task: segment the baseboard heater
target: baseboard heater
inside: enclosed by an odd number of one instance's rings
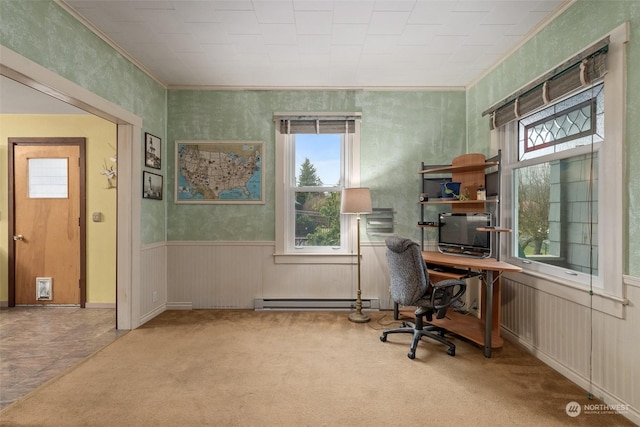
[[[254,299],[254,306],[255,310],[350,310],[355,309],[355,299]],[[362,308],[370,310],[379,310],[379,299],[362,299]]]

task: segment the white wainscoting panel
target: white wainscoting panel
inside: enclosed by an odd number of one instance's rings
[[[362,256],[361,286],[363,298],[379,298],[380,310],[389,310],[393,309],[394,302],[391,298],[389,289],[390,283],[388,265],[386,257],[386,247],[383,242],[363,246],[361,250]]]
[[[140,286],[140,314],[141,312],[140,325],[161,313],[165,308],[167,300],[167,248],[164,242],[145,246],[141,250],[141,268],[140,273],[141,277]]]
[[[543,361],[571,380],[607,403],[629,405],[629,410],[624,415],[636,423],[640,423],[640,366],[637,361],[640,350],[640,309],[635,302],[640,301],[640,280],[626,277],[627,298],[631,303],[624,308],[624,315],[622,319],[544,292],[516,281],[502,278],[502,326],[505,337],[522,345]]]
[[[356,264],[275,264],[274,259],[275,245],[271,242],[167,242],[167,265],[168,295],[167,303],[169,307],[191,305],[194,309],[205,308],[230,308],[253,309],[255,299],[289,298],[294,299],[343,299],[356,297],[357,269]],[[362,247],[362,298],[379,299],[381,309],[392,309],[388,289],[388,273],[383,245],[368,245]]]
[[[168,242],[168,304],[191,303],[194,309],[218,308],[252,308],[255,297],[261,293],[264,266],[273,252],[272,244],[248,243],[191,242]]]
[[[264,299],[281,298],[290,298],[294,299],[309,298],[320,299],[324,298],[331,299],[338,299],[355,298],[355,266],[348,264],[279,264],[271,263],[265,266],[262,291]]]

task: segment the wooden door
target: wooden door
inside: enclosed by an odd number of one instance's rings
[[[15,305],[84,305],[85,300],[84,259],[84,167],[84,138],[56,138],[44,139],[10,138],[13,172],[13,210],[13,229],[10,237],[13,241],[13,277],[12,284]]]

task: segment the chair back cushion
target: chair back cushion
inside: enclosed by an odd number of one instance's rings
[[[428,292],[428,278],[425,265],[419,245],[415,242],[409,239],[394,236],[386,239],[385,243],[387,247],[386,253],[390,276],[390,291],[392,299],[399,304],[408,306],[413,305]]]

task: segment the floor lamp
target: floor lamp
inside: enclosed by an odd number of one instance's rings
[[[369,188],[350,188],[343,189],[341,197],[341,214],[355,214],[357,223],[357,288],[356,311],[349,314],[349,320],[358,323],[364,323],[370,320],[369,316],[362,312],[361,285],[361,265],[360,242],[360,214],[372,213],[372,206],[370,192]]]

